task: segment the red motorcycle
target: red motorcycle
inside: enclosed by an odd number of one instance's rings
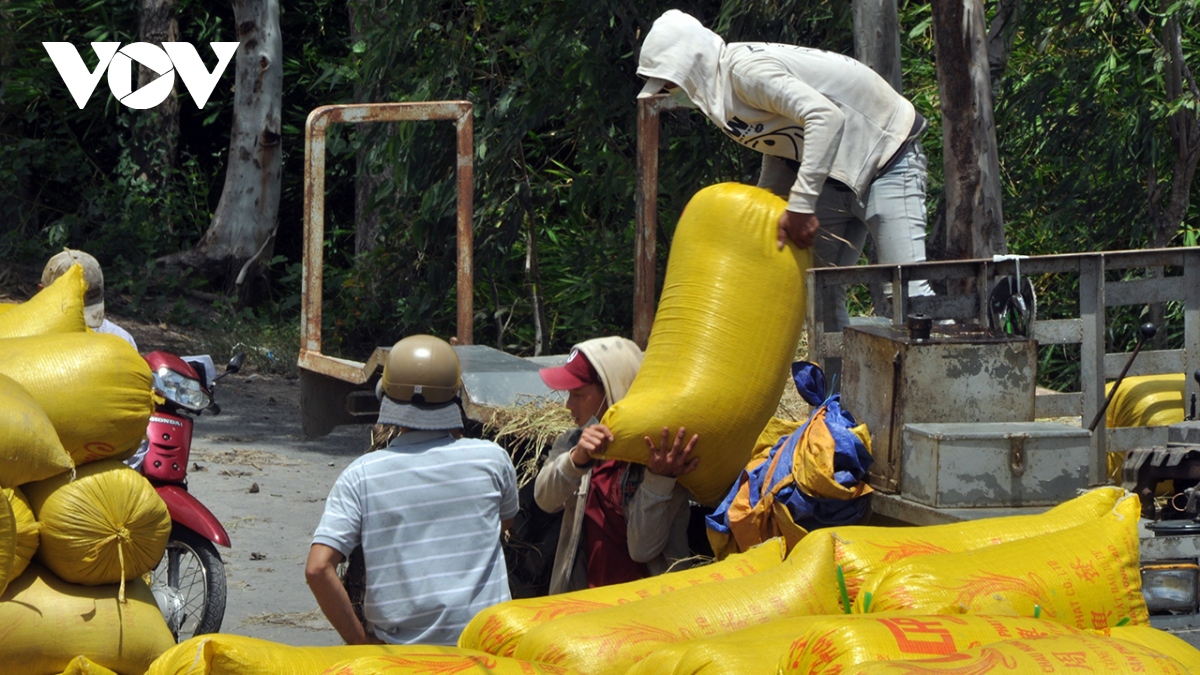
[[[228,548],[231,544],[227,532],[213,513],[187,490],[186,478],[193,428],[193,417],[205,411],[219,415],[220,408],[213,399],[214,384],[223,377],[239,371],[246,356],[242,353],[235,355],[221,375],[216,375],[212,358],[205,356],[183,358],[160,350],[144,355],[153,372],[155,394],[164,401],[156,406],[148,424],[146,445],[139,468],[166,504],[172,521],[172,532],[163,558],[151,575],[151,588],[170,629],[179,641],[201,634],[217,632],[220,628],[226,604],[226,582],[223,562],[214,544]]]

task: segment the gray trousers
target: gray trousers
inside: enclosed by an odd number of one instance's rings
[[[817,264],[825,266],[852,266],[859,262],[868,232],[875,243],[879,264],[894,264],[925,261],[925,252],[927,160],[919,141],[913,141],[891,165],[872,182],[864,201],[860,201],[851,189],[836,181],[827,181],[819,197],[815,213],[821,226],[813,249]],[[758,185],[786,199],[796,178],[796,172],[782,159],[764,154]],[[830,299],[839,331],[850,323],[845,304],[845,287],[840,287]],[[934,294],[926,281],[909,281],[909,296]],[[884,290],[890,294],[890,283]]]

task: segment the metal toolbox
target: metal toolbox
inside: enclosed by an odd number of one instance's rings
[[[1025,338],[997,337],[963,326],[938,326],[929,339],[913,339],[906,331],[889,326],[848,326],[843,333],[843,369],[842,406],[869,428],[875,462],[871,470],[870,484],[881,491],[896,493],[901,475],[902,431],[906,423],[1009,422],[1034,421],[1037,342]]]
[[[1088,486],[1088,468],[1091,455],[1090,432],[1082,428],[1054,422],[1017,422],[1011,423],[920,423],[904,425],[901,494],[905,499],[939,508],[1030,506],[1054,505],[1077,496],[1079,489]]]

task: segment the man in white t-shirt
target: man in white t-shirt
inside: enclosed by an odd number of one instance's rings
[[[327,499],[324,513],[314,534],[306,567],[306,579],[323,612],[347,644],[377,643],[454,645],[469,620],[480,610],[511,599],[501,539],[519,510],[515,472],[507,452],[491,441],[463,438],[460,403],[461,369],[456,355],[449,343],[428,335],[406,337],[391,348],[377,391],[381,401],[378,423],[397,425],[402,431],[388,446],[358,458],[339,476]],[[363,548],[366,588],[363,607],[366,628],[356,617],[349,597],[336,572],[336,566],[358,546]]]
[[[39,288],[45,288],[68,271],[76,263],[82,267],[85,281],[88,287],[84,297],[84,316],[86,325],[96,332],[113,334],[125,340],[136,350],[137,344],[131,334],[105,317],[104,290],[104,277],[101,267],[94,257],[83,251],[71,249],[65,249],[50,258],[44,267]]]

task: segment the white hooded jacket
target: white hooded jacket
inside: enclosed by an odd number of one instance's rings
[[[790,193],[788,210],[812,214],[827,176],[846,184],[863,200],[873,179],[912,134],[918,116],[913,105],[866,65],[841,54],[788,45],[750,42],[728,44],[692,16],[677,10],[669,10],[656,20],[645,39],[639,57],[638,75],[666,80],[678,85],[704,114],[737,142],[768,155],[797,161],[801,164]]]

